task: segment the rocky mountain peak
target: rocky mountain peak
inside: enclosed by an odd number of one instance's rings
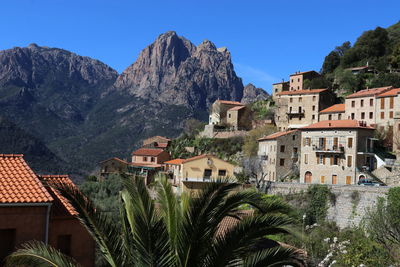
[[[205,40],[200,44],[197,47],[184,37],[178,36],[173,30],[160,35],[151,45],[143,49],[135,63],[128,67],[118,78],[114,85],[113,89],[119,91],[125,91],[132,95],[143,98],[176,105],[183,105],[192,109],[205,109],[216,99],[241,100],[243,92],[243,86],[240,79],[235,74],[229,53],[226,48],[218,51],[216,47],[210,40]]]
[[[243,96],[242,100],[240,101],[244,104],[246,104],[261,100],[264,100],[268,98],[270,96],[269,95],[264,89],[260,88],[258,88],[251,83],[249,83],[244,87]]]

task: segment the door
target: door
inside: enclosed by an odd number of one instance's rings
[[[204,178],[205,180],[209,180],[211,178],[212,174],[212,170],[210,169],[205,169],[204,172]]]
[[[332,175],[332,184],[337,184],[337,175]]]
[[[351,184],[351,176],[346,176],[346,184],[349,185]]]
[[[312,181],[312,173],[308,171],[305,173],[305,183],[311,183]]]

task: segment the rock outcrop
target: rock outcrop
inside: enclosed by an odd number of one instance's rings
[[[249,83],[244,87],[243,96],[242,100],[240,101],[244,104],[246,104],[261,100],[264,100],[268,98],[270,96],[269,95],[264,89],[255,87],[253,84]]]
[[[241,79],[237,77],[232,64],[229,51],[225,48],[217,49],[213,43],[207,40],[203,41],[200,45],[196,46],[186,39],[177,35],[174,31],[170,31],[159,36],[154,43],[144,49],[140,54],[136,62],[127,68],[118,78],[114,85],[114,89],[121,91],[125,91],[135,96],[160,102],[177,105],[182,105],[194,110],[199,109],[205,109],[214,101],[219,98],[223,99],[240,101],[243,94],[243,87]]]

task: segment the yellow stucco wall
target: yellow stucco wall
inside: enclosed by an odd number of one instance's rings
[[[211,169],[212,171],[211,178],[218,178],[219,176],[218,174],[219,170],[225,170],[226,172],[225,177],[234,177],[234,165],[231,164],[216,157],[212,156],[208,156],[190,161],[182,164],[182,175],[183,179],[190,178],[192,179],[195,178],[202,180],[204,176],[204,169]],[[209,165],[208,160],[210,160],[213,162]]]

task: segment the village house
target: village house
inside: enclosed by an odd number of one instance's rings
[[[209,120],[209,125],[232,126],[237,128],[241,127],[240,123],[241,119],[240,115],[244,110],[245,107],[241,102],[222,100],[217,100],[212,104],[211,108]]]
[[[345,100],[345,113],[346,119],[350,120],[354,120],[363,121],[370,125],[374,126],[377,122],[377,116],[380,116],[380,113],[377,113],[377,96],[388,91],[392,89],[390,85],[389,87],[385,87],[369,89],[362,90],[354,93],[347,96]]]
[[[132,153],[132,161],[128,167],[128,170],[130,173],[142,176],[146,179],[146,183],[152,182],[154,175],[158,172],[163,170],[163,166],[164,162],[169,160],[170,156],[168,152],[162,149],[156,148],[146,148],[142,147]]]
[[[298,167],[299,159],[301,148],[301,144],[300,131],[296,130],[290,130],[288,131],[278,132],[258,139],[258,155],[262,161],[263,172],[266,173],[266,180],[273,181],[281,181],[293,174]]]
[[[165,166],[165,170],[168,176],[168,178],[172,180],[172,184],[178,186],[179,186],[183,176],[182,171],[182,165],[185,160],[186,159],[175,159],[171,160],[164,162]]]
[[[339,120],[346,119],[345,116],[345,104],[336,104],[320,111],[319,114],[319,121],[332,120]]]
[[[311,80],[315,78],[320,77],[320,75],[318,72],[314,71],[307,71],[303,72],[297,72],[293,74],[290,75],[290,78],[289,83],[290,81],[289,90],[292,91],[296,91],[306,89],[310,89],[308,88],[304,88],[304,81],[307,80]]]
[[[381,131],[385,129],[389,131],[389,132],[393,132],[393,128],[395,121],[395,112],[400,110],[400,98],[399,96],[400,92],[400,88],[393,88],[389,90],[377,95],[376,98],[377,105],[376,106],[376,121],[377,129]]]
[[[272,94],[272,98],[275,102],[276,96],[276,94],[287,91],[289,91],[290,86],[290,82],[288,81],[283,81],[281,82],[272,84],[272,91],[271,89]]]
[[[328,120],[312,124],[300,129],[302,141],[300,168],[300,182],[305,183],[334,184],[356,184],[361,179],[370,178],[370,172],[376,168],[382,165],[381,161],[374,153],[374,139],[373,137],[374,129],[365,123],[354,120]]]
[[[319,121],[319,112],[324,109],[332,105],[335,101],[335,96],[329,89],[312,89],[310,90],[301,90],[282,92],[277,94],[276,105],[277,105],[275,117],[275,121],[279,131],[283,131],[300,128]]]
[[[64,253],[72,257],[83,266],[94,266],[94,259],[95,243],[87,231],[80,223],[76,217],[77,213],[65,198],[64,198],[55,190],[46,185],[52,182],[74,184],[66,175],[48,175],[39,177],[34,173],[23,159],[23,155],[9,154],[0,154],[0,235],[1,239],[0,246],[0,263],[8,255],[23,243],[32,240],[37,240],[49,244]]]
[[[154,148],[167,149],[171,142],[171,139],[161,136],[154,136],[144,140],[143,143],[142,147],[150,148]]]
[[[119,158],[114,157],[100,162],[100,177],[105,178],[106,178],[111,174],[115,174],[124,173],[128,172],[128,167],[129,163],[127,161],[119,159]]]

